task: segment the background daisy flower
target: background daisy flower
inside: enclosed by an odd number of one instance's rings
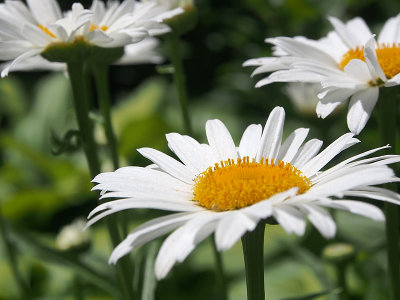
[[[158,5],[154,2],[143,3],[130,0],[126,0],[121,3],[114,1],[109,1],[106,6],[102,1],[94,1],[90,9],[86,9],[79,3],[73,3],[71,11],[63,14],[55,0],[29,0],[26,5],[21,1],[7,1],[0,5],[0,23],[2,27],[0,34],[0,60],[10,61],[2,67],[1,77],[7,76],[8,72],[17,65],[26,60],[39,55],[56,45],[69,45],[78,40],[82,40],[91,45],[107,48],[120,47],[138,42],[149,36],[165,33],[169,31],[169,27],[161,23],[164,18],[179,13],[180,9],[168,10],[167,6]]]
[[[176,262],[182,262],[198,243],[214,232],[217,250],[227,250],[248,231],[254,230],[258,223],[272,217],[289,233],[304,235],[307,218],[325,238],[332,238],[336,232],[336,225],[326,208],[341,209],[379,221],[384,221],[384,216],[380,209],[368,203],[351,200],[351,197],[361,197],[398,203],[400,195],[373,185],[399,180],[387,165],[400,161],[400,156],[392,155],[364,158],[385,147],[377,148],[349,158],[322,172],[323,167],[342,151],[358,142],[351,133],[344,134],[319,153],[323,141],[314,138],[303,144],[309,132],[306,128],[296,129],[282,144],[282,136],[285,114],[283,107],[276,107],[271,113],[264,128],[260,125],[253,124],[246,129],[237,148],[225,125],[220,120],[211,120],[206,123],[207,144],[201,144],[192,138],[175,133],[166,134],[168,145],[180,161],[154,149],[144,148],[137,150],[155,164],[146,167],[124,167],[113,172],[101,173],[92,180],[97,184],[93,189],[102,191],[101,199],[119,198],[100,205],[90,213],[88,226],[102,218],[116,212],[128,209],[146,208],[171,211],[171,214],[151,220],[135,229],[113,252],[109,261],[113,264],[120,258],[136,248],[169,232],[173,231],[164,242],[158,254],[155,265],[156,277],[164,278]]]
[[[350,98],[347,120],[349,130],[358,135],[367,122],[378,99],[380,87],[390,87],[400,84],[400,14],[386,21],[376,40],[365,22],[360,18],[355,18],[345,23],[331,16],[329,19],[334,28],[327,36],[319,40],[313,40],[302,37],[278,37],[265,40],[275,46],[273,54],[277,57],[269,57],[247,60],[243,66],[258,66],[252,75],[268,72],[274,72],[260,81],[255,86],[259,87],[274,82],[320,82],[322,87],[318,96],[320,100],[316,108],[317,115],[322,118],[326,117],[341,103]]]

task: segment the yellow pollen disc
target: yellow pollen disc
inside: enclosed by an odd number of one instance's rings
[[[392,45],[384,44],[379,44],[376,51],[378,62],[387,78],[389,79],[400,73],[400,43],[398,44],[393,43]],[[343,55],[342,60],[339,65],[342,70],[344,70],[344,67],[349,63],[351,59],[360,59],[365,61],[364,52],[364,48],[356,47],[355,49],[351,49]]]
[[[273,160],[269,161],[262,158],[260,162],[250,161],[248,156],[242,159],[238,158],[236,162],[232,159],[227,160],[216,164],[197,176],[194,181],[195,183],[193,188],[194,198],[200,205],[210,210],[219,211],[223,211],[239,209],[269,198],[275,194],[282,192],[294,187],[299,187],[298,194],[305,193],[311,186],[310,180],[306,177],[296,168],[289,163],[279,161],[275,165]]]
[[[56,36],[46,27],[40,24],[38,25],[40,29],[53,38],[56,38]]]
[[[107,26],[103,25],[104,26],[100,26],[93,24],[91,24],[89,30],[90,32],[95,30],[98,29],[102,29],[100,30],[105,31],[109,28]]]

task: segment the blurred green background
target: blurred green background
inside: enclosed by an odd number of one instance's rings
[[[0,203],[5,222],[2,227],[7,228],[23,279],[28,285],[26,299],[113,299],[113,270],[106,263],[112,249],[103,221],[90,228],[90,246],[70,251],[57,250],[56,240],[61,228],[79,218],[85,218],[98,203],[98,193],[89,191],[92,186],[83,153],[75,148],[76,140],[60,155],[54,155],[68,131],[76,129],[69,83],[63,73],[35,72],[16,72],[0,81]],[[384,21],[400,12],[400,1],[352,0],[329,1],[277,0],[216,1],[202,0],[196,2],[198,21],[194,29],[181,37],[189,99],[189,109],[192,116],[195,138],[205,142],[204,126],[207,119],[219,118],[227,125],[237,143],[247,125],[254,123],[264,124],[271,109],[278,104],[286,109],[285,136],[294,129],[300,127],[311,127],[310,138],[324,138],[325,145],[346,132],[346,108],[323,120],[317,119],[315,113],[304,114],[293,107],[284,84],[274,84],[257,89],[253,86],[262,75],[250,79],[251,69],[240,66],[246,59],[271,55],[271,47],[263,42],[266,37],[301,35],[317,39],[332,29],[325,16],[332,15],[345,21],[356,16],[364,17],[374,34],[378,33]],[[339,242],[354,246],[354,255],[349,258],[344,271],[351,299],[388,300],[386,274],[384,224],[344,213],[334,212],[338,226],[338,234],[334,240],[326,240],[309,225],[305,237],[287,236],[279,226],[267,226],[265,241],[265,270],[267,299],[339,299],[337,287],[339,264],[326,259],[323,252],[326,247]],[[113,105],[113,119],[119,141],[119,150],[124,165],[145,165],[149,163],[135,151],[141,147],[152,147],[169,153],[164,134],[170,132],[184,132],[171,74],[157,73],[157,67],[151,64],[136,66],[115,66],[110,69]],[[137,299],[218,299],[215,283],[214,262],[210,241],[206,240],[183,263],[175,267],[165,280],[143,287],[141,276],[136,276],[134,284],[143,292]],[[240,242],[222,255],[228,279],[229,299],[234,300],[246,299],[246,294],[241,247]],[[0,242],[0,299],[19,299],[18,287],[6,260],[4,242]],[[133,253],[137,274],[142,273],[152,276],[152,257],[161,243],[157,241]],[[374,116],[359,137],[363,142],[346,152],[345,157],[380,145]],[[159,213],[139,210],[122,213],[133,228]],[[102,152],[103,171],[112,170],[111,163]],[[104,135],[98,125],[96,136],[99,143],[104,145]],[[160,52],[168,57],[168,52],[161,36]],[[59,1],[64,10],[70,8],[72,1]],[[111,287],[104,285],[101,280],[108,282]],[[92,1],[84,1],[87,8]],[[164,65],[170,64],[167,57]]]

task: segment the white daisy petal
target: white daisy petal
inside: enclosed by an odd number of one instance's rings
[[[191,172],[198,174],[205,170],[206,166],[203,161],[202,154],[203,150],[200,148],[200,144],[196,145],[192,143],[186,139],[182,136],[176,133],[170,133],[166,135],[168,142],[168,146],[188,168],[190,168]]]
[[[240,238],[248,231],[253,231],[257,225],[259,219],[243,213],[240,211],[235,211],[230,214],[225,216],[219,222],[216,228],[215,235],[215,240],[218,251],[226,250],[232,247],[237,241]]]
[[[358,201],[346,200],[334,200],[336,201],[322,202],[318,203],[323,206],[344,210],[348,211],[352,213],[367,217],[376,221],[384,221],[385,219],[384,215],[380,209],[373,205],[366,203]]]
[[[192,183],[194,178],[195,174],[189,170],[186,166],[165,154],[161,152],[151,148],[142,148],[137,151],[145,157],[149,159],[154,163],[158,165],[162,170],[170,174],[178,179],[190,184]]]
[[[255,157],[260,144],[262,131],[262,126],[258,124],[257,125],[253,124],[249,126],[248,126],[243,135],[240,142],[239,147],[239,151],[240,157],[244,157],[247,156],[251,157]]]
[[[336,140],[320,153],[300,168],[305,176],[309,177],[313,175],[317,172],[323,167],[334,157],[338,154],[345,148],[347,144],[354,142],[353,138],[354,134],[348,133],[343,135]]]
[[[385,43],[389,44],[390,43],[396,43],[400,42],[400,15],[399,13],[396,17],[390,18],[386,21],[379,35],[378,40],[379,43]]]
[[[387,79],[380,65],[379,64],[376,52],[375,40],[372,36],[365,45],[364,50],[364,54],[367,65],[373,77],[379,77],[383,82],[387,81]]]
[[[29,7],[37,21],[42,23],[43,24],[51,23],[56,21],[62,17],[61,11],[60,8],[55,0],[27,0]]]
[[[123,240],[113,251],[109,259],[109,263],[115,263],[122,257],[127,254],[131,251],[175,229],[183,224],[192,218],[193,213],[189,212],[184,212],[182,213],[178,213],[157,218],[153,220],[149,221],[138,227]]]
[[[235,145],[233,140],[229,132],[223,123],[219,120],[209,120],[206,124],[206,132],[208,141],[214,154],[218,161],[222,161],[228,158],[233,159],[237,159],[237,153]]]
[[[277,158],[285,162],[291,162],[292,160],[298,152],[299,149],[302,144],[306,138],[309,132],[309,128],[299,128],[294,131],[285,141],[282,145],[279,151],[279,153]]]
[[[341,172],[340,176],[336,176],[328,181],[323,183],[317,184],[310,189],[313,193],[317,193],[323,195],[334,195],[342,192],[343,191],[350,190],[359,186],[368,185],[373,185],[380,184],[384,182],[390,182],[394,179],[394,175],[393,170],[385,166],[377,167],[373,167],[357,166],[343,173]]]
[[[349,107],[349,111],[347,117],[347,123],[350,131],[358,135],[365,126],[378,99],[379,93],[378,87],[360,91],[353,95],[350,100]]]
[[[325,210],[318,206],[311,203],[307,204],[304,204],[299,207],[307,216],[310,221],[318,230],[324,237],[329,238],[333,238],[336,232],[336,224],[329,213]]]
[[[304,217],[298,210],[291,206],[282,204],[283,205],[275,206],[273,214],[277,221],[283,228],[287,233],[294,233],[298,235],[303,235],[305,231],[306,225],[306,221],[305,223]]]
[[[354,48],[358,46],[360,41],[358,40],[357,36],[353,35],[340,20],[334,17],[328,17],[329,20],[335,29],[335,30],[339,35],[344,42],[346,43],[349,48]]]
[[[285,115],[284,109],[281,107],[277,107],[272,110],[266,123],[261,139],[260,147],[257,154],[256,159],[258,162],[263,157],[270,160],[272,159],[276,160],[279,150],[281,142]]]
[[[324,143],[320,140],[316,139],[313,139],[305,143],[299,150],[295,156],[292,160],[292,165],[298,168],[298,169],[302,169],[304,165],[310,161],[310,160],[316,156],[323,144]]]
[[[164,242],[157,256],[155,263],[155,272],[158,279],[163,279],[175,263],[183,261],[185,258],[195,247],[199,243],[210,234],[211,234],[215,227],[215,223],[219,216],[215,213],[202,213],[198,214],[184,225],[171,234]]]

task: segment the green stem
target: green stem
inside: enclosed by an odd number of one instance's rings
[[[228,299],[227,290],[226,277],[224,271],[223,262],[221,252],[218,251],[216,245],[215,241],[214,236],[211,237],[212,241],[212,245],[214,256],[216,266],[216,270],[218,293],[218,299],[222,300],[226,300]]]
[[[191,135],[192,133],[191,121],[189,115],[187,101],[188,103],[185,82],[185,75],[183,67],[182,58],[180,47],[179,39],[177,35],[173,33],[170,33],[167,38],[168,38],[170,54],[170,60],[174,67],[174,81],[176,86],[177,92],[178,97],[181,108],[185,129],[187,134]]]
[[[348,292],[346,280],[346,274],[345,276],[346,270],[346,264],[341,262],[336,265],[336,266],[338,285],[341,289],[341,293],[339,295],[340,300],[347,300],[348,298]]]
[[[93,134],[93,125],[88,116],[89,115],[88,92],[86,84],[85,86],[86,80],[84,73],[84,64],[81,62],[69,62],[67,65],[68,72],[73,94],[73,101],[82,143],[83,147],[88,163],[91,176],[93,177],[100,173],[100,165],[97,154],[97,150]]]
[[[119,160],[117,140],[112,125],[111,117],[110,100],[109,82],[108,73],[108,66],[101,64],[92,64],[93,74],[97,91],[97,95],[99,102],[99,104],[103,119],[103,124],[106,137],[114,168],[115,169],[119,168]]]
[[[389,203],[385,203],[386,225],[387,253],[387,258],[390,281],[390,299],[395,300],[400,300],[400,290],[398,287],[400,280],[399,266],[400,262],[399,257],[399,213],[399,209],[397,205]],[[390,94],[390,90],[386,88],[380,89],[381,95],[378,102],[379,122],[380,133],[382,144],[391,144],[391,148],[386,153],[396,153],[396,140],[397,136],[396,123],[397,106],[396,97]],[[396,183],[386,184],[385,187],[392,190],[396,190]]]
[[[15,280],[19,287],[21,299],[26,299],[28,294],[28,287],[25,281],[19,271],[17,264],[16,252],[10,239],[8,235],[8,227],[5,221],[0,208],[0,233],[5,247],[5,251],[8,259],[11,270],[14,276]]]
[[[91,175],[93,177],[100,173],[100,164],[97,155],[97,146],[94,140],[93,131],[93,126],[89,118],[89,104],[87,84],[87,79],[84,75],[84,64],[81,62],[68,62],[67,67],[73,93],[75,111],[82,140],[84,150],[88,163]],[[118,277],[123,296],[123,299],[130,300],[134,298],[133,291],[131,283],[132,279],[130,265],[127,257],[119,261],[116,266]],[[105,220],[114,247],[118,245],[121,240],[117,225],[116,226],[115,216],[111,216]]]
[[[265,226],[264,222],[260,222],[257,226],[255,230],[251,232],[247,232],[242,238],[242,243],[245,266],[246,277],[247,291],[247,300],[265,300],[264,277],[263,249],[264,241],[264,236]]]

